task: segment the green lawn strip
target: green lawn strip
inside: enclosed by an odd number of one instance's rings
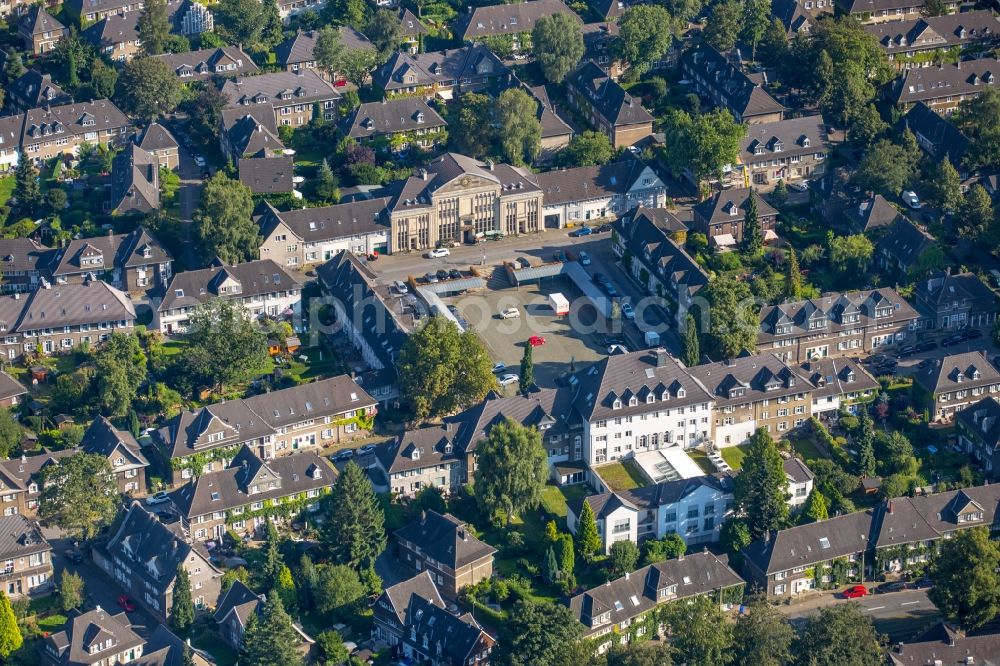
[[[615,491],[628,490],[637,488],[647,484],[641,473],[632,461],[627,461],[624,463],[618,462],[602,466],[597,470],[600,476],[609,487]]]
[[[806,461],[823,459],[828,457],[821,452],[816,446],[811,437],[804,437],[793,440],[792,446],[794,450],[802,460]]]
[[[191,637],[191,642],[194,647],[211,655],[214,659],[217,666],[235,666],[237,662],[238,656],[236,652],[220,639],[217,633],[206,627],[204,627]]]
[[[704,452],[697,450],[689,450],[687,453],[699,466],[704,473],[711,474],[717,471],[715,467]]]
[[[720,453],[723,459],[734,471],[742,468],[742,461],[745,456],[745,445],[720,448]]]
[[[15,178],[11,175],[6,177],[0,178],[0,206],[6,205],[13,193],[15,186]]]

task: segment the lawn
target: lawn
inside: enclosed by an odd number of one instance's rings
[[[734,471],[742,468],[742,462],[746,454],[746,449],[747,445],[741,445],[722,448],[720,449],[720,453],[723,459]]]
[[[238,654],[233,650],[219,638],[218,634],[206,627],[203,627],[191,637],[191,642],[194,647],[210,654],[215,659],[215,663],[219,666],[236,666]]]
[[[704,452],[696,449],[687,451],[687,454],[696,462],[704,473],[709,474],[715,473],[717,471],[715,467]]]
[[[804,437],[793,440],[793,448],[800,458],[805,461],[823,459],[828,457],[821,452],[816,446],[811,437]]]
[[[0,178],[0,206],[6,205],[13,193],[15,186],[15,178],[11,176]]]
[[[602,466],[597,471],[608,487],[612,490],[617,491],[634,489],[648,484],[642,474],[633,461],[625,461],[624,463],[617,462]]]

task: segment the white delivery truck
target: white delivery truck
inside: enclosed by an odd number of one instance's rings
[[[569,314],[569,303],[563,294],[557,292],[549,295],[549,303],[553,310],[555,315],[562,316]]]

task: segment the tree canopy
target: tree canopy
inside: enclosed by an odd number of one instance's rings
[[[163,59],[149,57],[139,57],[127,62],[117,80],[118,90],[117,97],[123,110],[133,116],[145,119],[151,119],[168,114],[175,109],[182,99],[182,90],[180,80]]]
[[[566,13],[556,13],[538,18],[532,31],[532,46],[535,57],[546,79],[551,83],[560,84],[579,62],[585,52],[581,25],[578,19]]]
[[[913,153],[906,147],[883,138],[869,149],[852,178],[855,183],[864,189],[891,196],[897,196],[910,185],[917,173],[917,165],[920,155]]]
[[[107,458],[98,454],[77,453],[60,460],[58,464],[50,465],[43,470],[38,512],[41,520],[57,525],[79,540],[89,539],[97,535],[114,519],[119,505],[118,490],[112,468]]]
[[[167,4],[165,0],[145,0],[137,21],[137,32],[144,55],[153,56],[164,52],[167,39],[170,33],[170,25],[167,13]]]
[[[663,129],[666,135],[666,160],[671,173],[676,177],[680,177],[686,168],[697,180],[721,177],[725,168],[735,163],[747,129],[745,125],[736,122],[730,112],[724,109],[715,109],[709,112],[693,116],[684,111],[678,110],[671,111],[666,118]]]
[[[749,612],[739,615],[733,630],[734,658],[732,662],[733,666],[785,666],[792,662],[792,643],[795,637],[794,631],[780,611],[763,596],[753,596],[747,604]]]
[[[113,416],[125,416],[131,408],[140,387],[146,378],[146,357],[137,337],[130,333],[115,331],[96,355],[97,382],[101,405],[107,413]]]
[[[798,663],[804,666],[841,666],[848,664],[855,666],[884,666],[886,658],[884,637],[877,633],[870,617],[863,613],[856,603],[822,607],[817,615],[811,616],[794,647]]]
[[[933,557],[927,572],[936,583],[927,595],[948,619],[969,630],[978,628],[994,619],[1000,611],[1000,544],[991,540],[987,528],[977,527],[959,532],[950,539],[940,541],[938,554]]]
[[[186,340],[189,344],[183,362],[188,371],[207,384],[220,389],[227,385],[246,380],[264,368],[268,359],[265,333],[250,318],[249,312],[238,302],[221,299],[213,299],[195,307],[190,316]]]
[[[260,239],[259,228],[252,218],[253,206],[252,194],[249,188],[238,180],[231,179],[220,170],[205,183],[199,205],[193,216],[194,224],[203,258],[208,262],[217,257],[230,264],[236,264],[256,258]]]
[[[23,638],[21,630],[9,599],[6,594],[6,590],[0,590],[0,657],[6,659],[23,645]]]
[[[619,20],[619,37],[616,43],[617,55],[629,64],[632,77],[642,73],[655,61],[663,57],[669,49],[673,35],[673,19],[664,7],[652,4],[636,4],[628,7]]]
[[[710,282],[707,288],[707,296],[710,306],[710,324],[706,336],[713,351],[727,358],[735,358],[742,350],[755,350],[760,325],[759,309],[746,282],[727,276],[719,276]]]
[[[531,95],[519,88],[509,88],[499,95],[496,105],[496,119],[499,126],[499,141],[505,156],[513,165],[520,166],[532,163],[541,149],[541,126],[538,117],[538,103]]]
[[[491,149],[494,131],[492,126],[493,108],[493,101],[488,95],[477,93],[465,93],[456,100],[449,111],[449,147],[456,152],[479,159],[485,157]]]
[[[385,515],[369,479],[358,465],[352,461],[345,466],[325,504],[327,518],[322,535],[324,545],[331,551],[337,561],[355,566],[374,560],[386,547]]]
[[[498,666],[564,666],[566,658],[583,632],[583,627],[566,605],[548,603],[538,604],[523,600],[517,602],[511,612],[508,620],[501,626],[498,642],[490,661]]]
[[[476,480],[474,488],[477,500],[486,514],[492,516],[503,515],[509,525],[512,518],[538,505],[548,476],[547,456],[538,430],[508,419],[491,427],[485,439],[478,445]]]
[[[601,132],[590,130],[574,135],[567,146],[559,153],[560,161],[566,166],[573,167],[601,165],[611,160],[614,155],[614,149],[608,137]]]
[[[732,643],[732,626],[726,619],[719,606],[718,600],[711,595],[699,595],[684,603],[672,603],[665,606],[662,611],[663,622],[670,627],[670,646],[676,662],[692,666],[714,666],[727,663]]]
[[[746,521],[752,538],[760,540],[768,531],[782,528],[788,517],[788,482],[783,467],[783,461],[772,438],[766,430],[759,428],[751,437],[746,449],[741,472],[736,478],[734,495],[736,504],[740,513]]]
[[[268,596],[261,613],[250,613],[249,621],[244,633],[239,659],[240,666],[273,666],[278,663],[284,666],[302,666],[303,660],[297,649],[299,641],[298,635],[293,627],[291,618],[285,610],[278,595],[273,593]]]

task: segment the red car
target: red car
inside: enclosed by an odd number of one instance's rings
[[[868,589],[862,585],[856,585],[846,589],[842,594],[845,599],[854,599],[864,597],[868,595]]]
[[[123,594],[124,595],[119,596],[117,600],[118,605],[127,612],[131,612],[136,610],[136,607],[134,603],[128,596]]]
[[[533,347],[541,346],[545,344],[545,338],[541,336],[532,336],[528,339],[528,343]]]

